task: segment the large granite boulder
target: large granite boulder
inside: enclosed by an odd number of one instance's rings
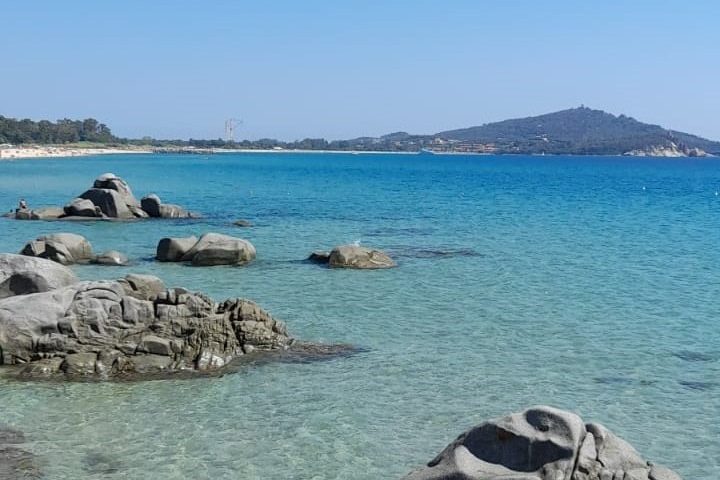
[[[181,238],[164,238],[159,241],[156,250],[156,260],[163,262],[181,262],[183,257],[198,241],[197,237],[193,236],[189,237]]]
[[[178,261],[189,262],[194,266],[237,265],[243,265],[256,258],[256,249],[249,241],[240,238],[214,233],[205,233],[198,241],[195,237],[181,238],[164,238],[158,243],[156,257],[160,261]]]
[[[577,414],[545,406],[539,406],[511,415],[483,423],[462,434],[425,467],[412,472],[404,480],[598,480],[681,480],[678,475],[666,468],[651,464],[642,458],[632,446],[614,435],[601,425],[592,423],[585,424]]]
[[[20,365],[20,375],[35,376],[55,375],[111,377],[119,375],[148,374],[183,371],[204,371],[220,369],[236,358],[252,351],[285,349],[293,343],[284,324],[276,320],[253,302],[239,298],[217,303],[205,295],[178,288],[166,289],[160,280],[152,276],[132,275],[120,281],[100,281],[82,282],[47,292],[0,299],[0,351],[3,365]]]
[[[6,254],[0,254],[0,299],[11,296],[50,291],[54,289],[74,284],[78,281],[74,273],[66,267],[46,259],[29,257],[24,255]]]
[[[66,265],[81,262],[90,261],[93,257],[91,244],[85,238],[80,235],[69,233],[59,233],[39,237],[35,240],[27,243],[21,251],[21,255],[44,258]]]
[[[336,247],[331,251],[328,261],[329,266],[335,268],[374,269],[394,268],[397,264],[386,254],[382,251],[356,245],[345,245]]]
[[[64,215],[67,216],[94,217],[102,217],[103,215],[101,208],[95,205],[92,200],[81,198],[76,198],[64,207]]]
[[[150,217],[159,218],[195,218],[195,215],[179,206],[174,204],[164,204],[158,195],[154,194],[150,194],[142,198],[141,203],[142,208]]]
[[[116,190],[108,189],[92,188],[81,194],[79,198],[86,199],[90,201],[101,210],[102,214],[108,217],[122,219],[131,219],[135,217],[125,201],[122,197]]]

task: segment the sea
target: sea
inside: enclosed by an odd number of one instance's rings
[[[73,266],[81,279],[119,278],[130,272],[158,275],[169,285],[208,293],[218,301],[230,297],[250,298],[286,323],[293,337],[309,341],[353,344],[355,353],[319,361],[256,362],[222,376],[137,382],[34,382],[0,379],[0,423],[22,431],[40,469],[48,479],[394,479],[429,461],[460,433],[483,420],[542,404],[578,412],[586,422],[600,422],[635,446],[645,458],[669,466],[688,480],[717,480],[720,472],[720,159],[311,153],[229,153],[203,156],[135,154],[0,162],[0,208],[9,211],[24,197],[30,206],[63,205],[87,189],[100,174],[111,171],[127,180],[138,198],[150,193],[204,215],[202,219],[119,222],[0,221],[0,252],[18,252],[28,240],[56,231],[83,234],[98,252],[115,249],[131,257],[131,267]],[[157,242],[163,237],[197,235],[216,231],[246,238],[257,247],[258,259],[245,267],[198,267],[153,262]],[[305,261],[311,252],[353,243],[382,249],[396,259],[398,268],[373,271],[330,269]],[[232,225],[238,218],[253,222],[250,229]]]

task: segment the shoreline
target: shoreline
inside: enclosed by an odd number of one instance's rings
[[[540,157],[547,156],[551,157],[564,156],[597,157],[620,157],[666,159],[677,159],[694,158],[689,156],[643,155],[630,155],[618,154],[614,155],[564,154],[533,154],[511,153],[459,152],[392,151],[372,150],[333,150],[287,149],[215,148],[205,149],[181,148],[178,153],[199,155],[240,153],[245,154],[257,153],[264,154],[305,154],[309,153],[322,154],[377,155],[387,154],[392,155],[453,156],[535,156]],[[18,160],[56,158],[69,158],[99,155],[134,154],[162,154],[166,153],[156,151],[151,147],[132,147],[128,148],[108,147],[86,147],[54,145],[50,146],[40,146],[34,145],[8,148],[0,148],[0,162]],[[705,158],[714,158],[709,153]]]
[[[154,153],[150,150],[146,149],[127,149],[112,147],[92,147],[86,148],[78,147],[56,146],[24,146],[22,147],[0,148],[0,161],[7,161],[40,158],[51,158],[74,157],[90,156],[95,155],[149,153]]]

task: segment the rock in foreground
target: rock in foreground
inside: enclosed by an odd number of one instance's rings
[[[339,268],[370,269],[382,269],[395,267],[396,263],[385,253],[379,250],[353,245],[336,246],[330,253],[328,263],[330,267]]]
[[[525,411],[483,423],[462,434],[425,467],[409,474],[404,480],[681,480],[680,476],[666,468],[652,464],[643,459],[634,448],[601,425],[593,423],[584,424],[581,418],[573,413],[545,406],[531,408]]]
[[[283,323],[276,320],[252,301],[241,299],[230,299],[218,304],[205,295],[178,288],[167,289],[158,278],[145,275],[129,275],[122,280],[81,282],[47,292],[0,299],[0,339],[1,365],[22,365],[20,374],[33,377],[59,374],[105,378],[120,375],[151,374],[182,371],[209,371],[222,368],[234,359],[252,351],[284,349],[293,343]]]
[[[78,281],[74,273],[66,267],[46,259],[28,257],[23,255],[5,254],[0,254],[0,299],[12,296],[49,291],[58,288],[74,284]]]

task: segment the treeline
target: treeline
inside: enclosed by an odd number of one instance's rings
[[[92,118],[81,120],[62,119],[55,122],[45,120],[35,121],[28,119],[19,120],[0,116],[0,143],[7,143],[20,145],[25,144],[63,144],[81,142],[114,143],[120,140],[112,134],[108,126]]]

